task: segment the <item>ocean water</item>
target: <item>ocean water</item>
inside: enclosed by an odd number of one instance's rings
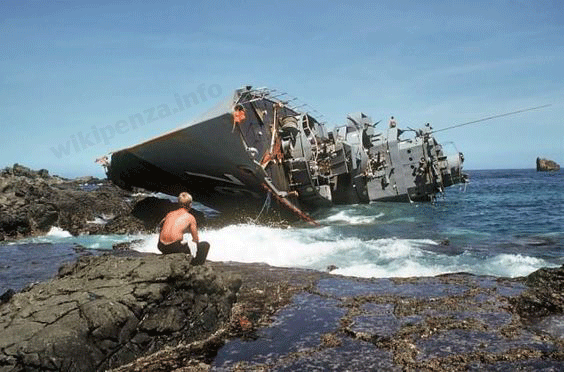
[[[468,185],[451,187],[434,203],[373,203],[365,205],[338,206],[316,212],[312,216],[320,222],[321,227],[308,227],[298,224],[287,227],[272,227],[250,223],[200,229],[200,238],[212,243],[208,259],[215,261],[259,262],[276,266],[308,268],[325,271],[330,264],[336,266],[334,273],[348,276],[369,277],[397,277],[428,276],[457,272],[465,272],[481,275],[512,277],[524,276],[542,267],[556,267],[564,264],[564,172],[544,173],[529,169],[468,171],[471,180]],[[0,245],[0,294],[10,288],[17,290],[32,282],[46,279],[54,275],[61,263],[74,260],[79,254],[104,252],[119,242],[142,240],[134,246],[139,251],[157,253],[157,235],[73,236],[55,227],[48,235]]]

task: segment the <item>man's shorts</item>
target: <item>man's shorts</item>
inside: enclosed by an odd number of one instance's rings
[[[169,244],[165,244],[159,241],[158,245],[158,249],[164,254],[181,253],[191,254],[190,250],[187,243],[183,243],[179,241]],[[204,263],[208,254],[210,246],[209,242],[202,241],[197,244],[197,252],[195,257],[192,262],[193,265],[200,265]]]
[[[158,248],[163,254],[182,253],[191,254],[191,252],[187,243],[183,243],[180,241],[174,242],[169,244],[165,244],[160,241],[158,243]]]

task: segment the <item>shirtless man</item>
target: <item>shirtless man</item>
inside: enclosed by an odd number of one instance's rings
[[[206,242],[200,242],[197,229],[197,225],[195,217],[189,213],[192,203],[192,196],[186,192],[181,192],[178,198],[179,209],[169,212],[161,222],[162,226],[159,237],[158,248],[163,254],[180,253],[192,254],[186,242],[183,243],[184,233],[190,232],[192,239],[197,245],[197,252],[195,260],[192,263],[196,265],[201,264],[205,261],[210,245]]]

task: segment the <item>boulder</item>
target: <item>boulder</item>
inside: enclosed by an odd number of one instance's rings
[[[542,158],[537,157],[536,162],[536,167],[537,171],[559,171],[561,166],[554,161]]]
[[[216,274],[209,266],[191,266],[191,257],[183,254],[167,255],[148,255],[141,257],[119,257],[111,255],[83,257],[76,262],[61,268],[57,277],[50,281],[33,285],[16,294],[0,305],[0,371],[101,371],[128,363],[140,357],[183,342],[189,343],[209,337],[228,322],[232,305],[241,284],[240,280],[232,280]]]
[[[526,277],[525,282],[529,288],[519,296],[511,300],[517,313],[524,318],[537,318],[552,315],[559,315],[564,314],[564,265],[558,268],[542,268],[532,273]]]

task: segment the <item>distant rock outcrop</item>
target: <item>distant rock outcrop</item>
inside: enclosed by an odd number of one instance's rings
[[[542,158],[537,157],[536,162],[536,167],[537,171],[556,171],[560,170],[560,165],[558,164],[554,161]]]
[[[62,267],[57,278],[50,281],[34,285],[16,294],[5,303],[0,305],[0,371],[101,371],[128,363],[141,356],[161,350],[166,346],[175,346],[182,342],[188,343],[208,337],[228,322],[232,305],[241,284],[240,279],[231,280],[217,274],[208,266],[190,266],[190,256],[182,254],[167,255],[149,255],[142,257],[120,257],[112,256],[84,257],[74,264]]]

